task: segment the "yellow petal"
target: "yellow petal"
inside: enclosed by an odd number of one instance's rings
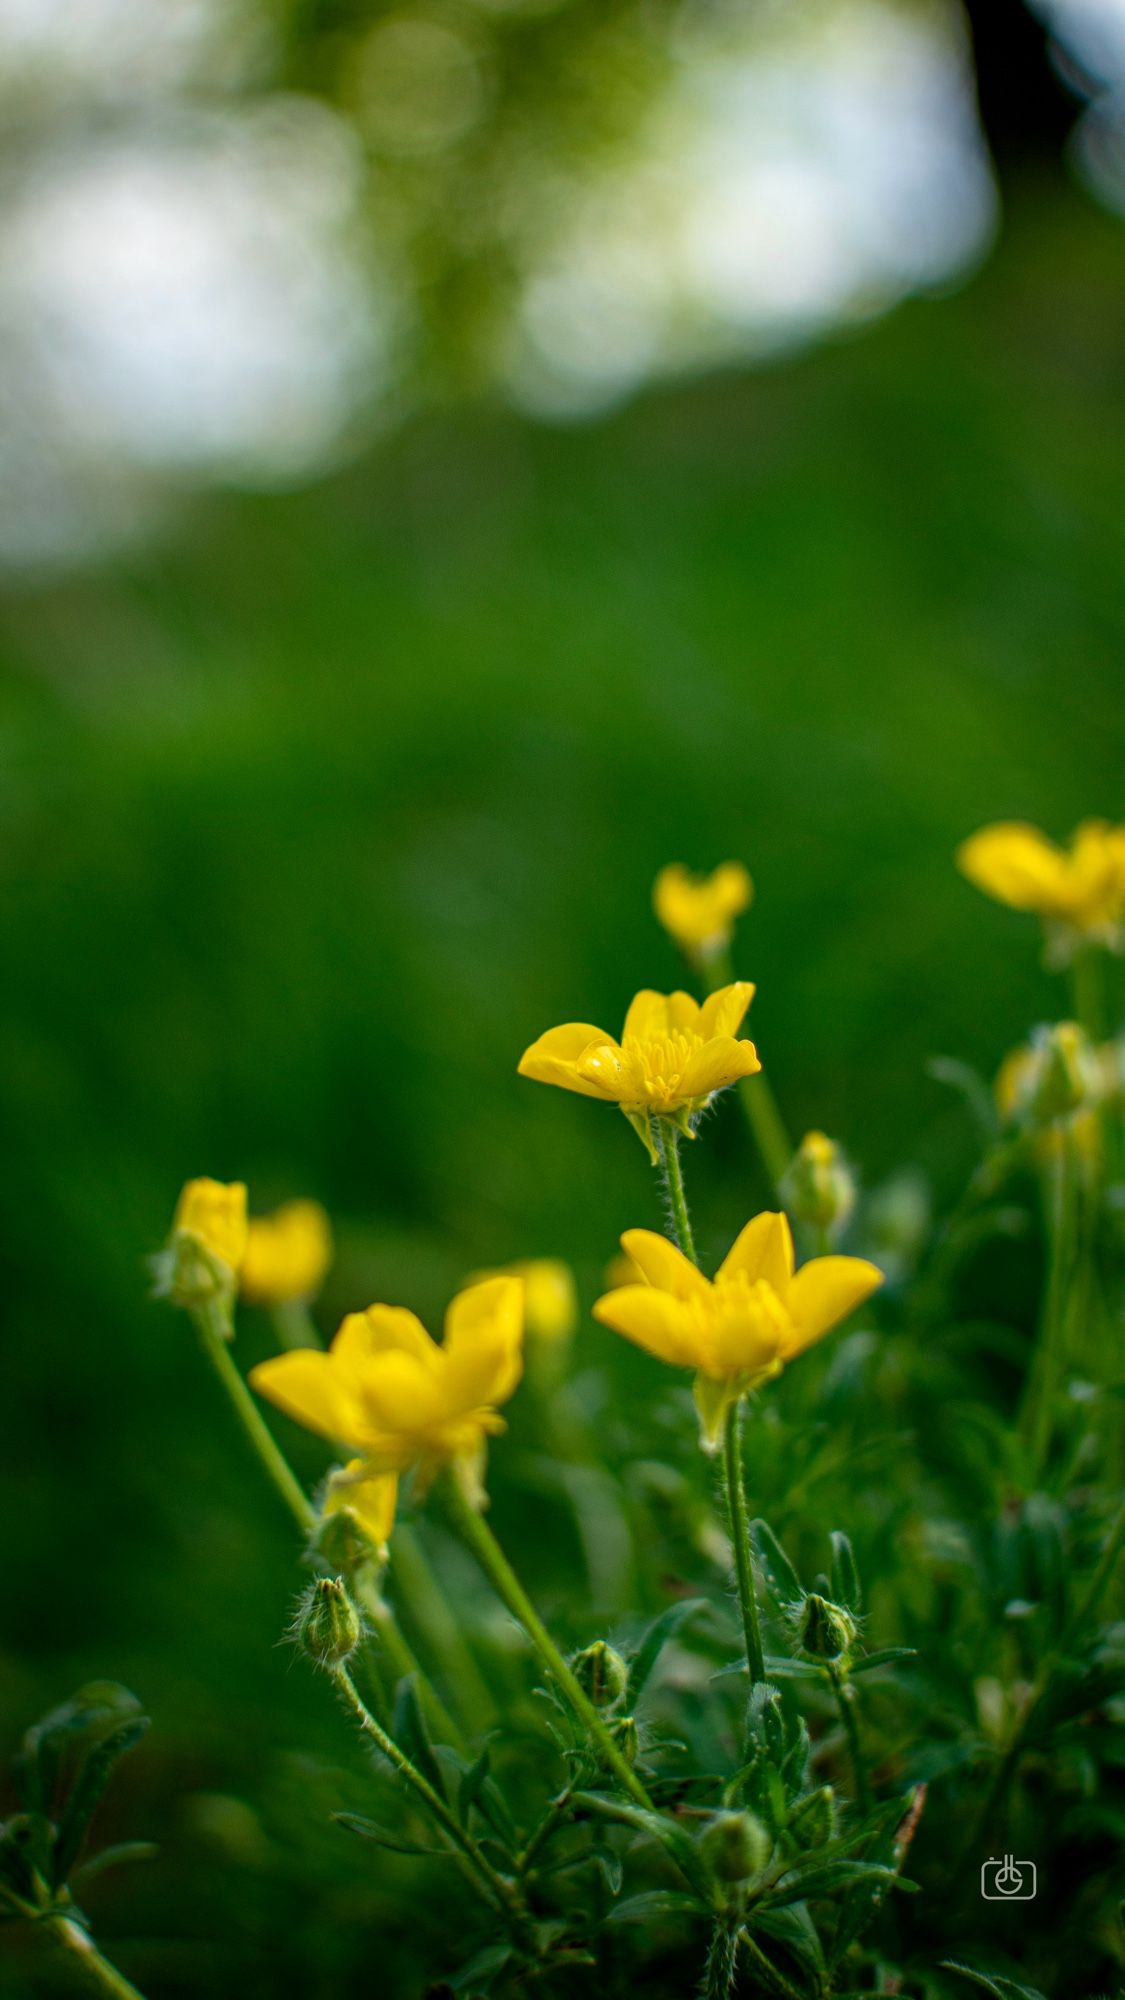
[[[380,1455],[389,1440],[401,1440],[405,1450],[418,1433],[446,1414],[443,1372],[426,1368],[412,1355],[400,1350],[384,1352],[372,1358],[365,1368],[362,1387],[363,1402],[369,1436],[378,1434]]]
[[[587,1048],[613,1042],[601,1029],[585,1023],[567,1023],[547,1031],[525,1051],[517,1067],[520,1075],[593,1097],[604,1098],[607,1094],[597,1082],[580,1075],[576,1066],[579,1059]]]
[[[208,1177],[202,1177],[188,1182],[181,1191],[174,1217],[173,1228],[197,1239],[233,1273],[237,1273],[245,1252],[248,1229],[246,1208],[247,1192],[245,1184],[240,1182],[225,1184]]]
[[[973,884],[995,898],[1017,909],[1050,913],[1056,909],[1067,862],[1059,849],[1032,825],[1022,822],[998,822],[980,830],[960,845],[955,856],[959,868]]]
[[[589,1045],[578,1060],[575,1073],[579,1081],[576,1086],[607,1101],[620,1102],[623,1093],[628,1087],[621,1049],[615,1042],[609,1041]]]
[[[341,1473],[336,1473],[329,1482],[323,1505],[323,1512],[326,1518],[345,1510],[355,1516],[361,1528],[377,1549],[384,1549],[393,1528],[397,1500],[398,1478],[395,1473],[372,1474],[366,1471],[362,1460],[355,1460]]]
[[[725,1036],[719,1036],[707,1042],[692,1055],[685,1068],[680,1085],[683,1098],[701,1098],[726,1087],[740,1078],[757,1073],[762,1068],[754,1044],[748,1040],[738,1040]]]
[[[826,1256],[811,1260],[798,1271],[790,1286],[787,1303],[793,1326],[793,1335],[783,1345],[783,1359],[789,1359],[809,1346],[842,1320],[883,1283],[883,1273],[867,1260],[842,1256]]]
[[[364,1413],[346,1378],[327,1353],[306,1349],[294,1350],[265,1361],[252,1369],[248,1378],[253,1388],[300,1424],[333,1441],[361,1444],[365,1429]]]
[[[443,1353],[445,1357],[445,1391],[451,1408],[461,1411],[504,1401],[512,1394],[522,1374],[522,1344],[524,1317],[524,1283],[517,1277],[501,1276],[469,1286],[452,1301],[446,1315]]]
[[[593,1318],[671,1365],[696,1367],[701,1357],[699,1336],[689,1309],[685,1304],[653,1286],[626,1286],[599,1299],[593,1309]]]
[[[331,1344],[329,1352],[333,1360],[352,1379],[361,1375],[373,1357],[383,1352],[400,1351],[409,1354],[425,1368],[438,1365],[439,1350],[420,1320],[408,1309],[375,1304],[360,1313],[346,1315]]]
[[[706,1038],[718,1036],[735,1036],[755,995],[756,987],[753,982],[739,981],[717,990],[708,997],[700,1011],[699,1032]]]
[[[643,1229],[625,1231],[621,1238],[622,1249],[648,1284],[681,1299],[706,1295],[709,1289],[707,1281],[695,1265],[671,1242],[656,1233]]]
[[[718,1278],[727,1278],[740,1273],[750,1280],[766,1279],[782,1302],[786,1299],[794,1267],[794,1254],[791,1230],[787,1217],[781,1213],[766,1211],[753,1218],[739,1234],[719,1269]]]
[[[643,1041],[664,1040],[676,1034],[697,1032],[700,1008],[692,996],[680,990],[666,995],[650,989],[644,989],[636,994],[627,1012],[623,1033],[623,1040],[627,1037]]]

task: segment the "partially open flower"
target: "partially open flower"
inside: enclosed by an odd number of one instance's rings
[[[1119,950],[1125,942],[1125,827],[1092,818],[1079,824],[1066,850],[1057,846],[1035,827],[1023,822],[1000,822],[984,827],[963,843],[956,855],[958,867],[979,889],[1013,908],[1036,913],[1046,920],[1052,937],[1053,957],[1065,959],[1082,939],[1094,939]]]
[[[546,1032],[526,1050],[518,1066],[521,1075],[617,1105],[627,1115],[655,1159],[650,1119],[671,1116],[683,1124],[695,1117],[719,1090],[762,1068],[752,1041],[735,1038],[756,988],[750,982],[737,982],[716,991],[701,1005],[684,991],[665,995],[646,989],[638,993],[629,1007],[620,1043],[590,1023],[569,1023]]]
[[[320,1204],[310,1200],[291,1200],[268,1215],[249,1219],[245,1252],[240,1271],[240,1291],[252,1303],[272,1306],[311,1299],[318,1291],[332,1258],[332,1239],[328,1216]]]
[[[225,1184],[209,1178],[198,1178],[187,1183],[180,1194],[167,1247],[155,1260],[158,1293],[189,1309],[199,1309],[215,1303],[228,1308],[234,1294],[247,1239],[246,1188],[243,1183]]]
[[[748,871],[737,860],[720,864],[709,876],[694,875],[681,864],[671,864],[662,869],[653,887],[653,904],[658,920],[690,959],[700,964],[723,952],[730,945],[735,919],[749,907],[753,896],[753,885]]]
[[[332,1494],[342,1505],[355,1504],[377,1530],[392,1502],[390,1490],[378,1479],[414,1468],[424,1485],[445,1465],[454,1464],[478,1504],[483,1504],[481,1476],[487,1438],[506,1428],[497,1407],[511,1397],[522,1371],[523,1286],[516,1278],[497,1278],[467,1288],[453,1300],[446,1315],[444,1342],[438,1346],[412,1312],[380,1304],[346,1317],[327,1352],[297,1348],[258,1365],[249,1378],[254,1387],[297,1421],[325,1437],[348,1445],[357,1456]],[[349,1483],[355,1490],[350,1502],[344,1490]]]
[[[644,1281],[608,1293],[594,1305],[594,1318],[663,1360],[695,1371],[694,1391],[705,1449],[715,1449],[728,1408],[750,1390],[778,1375],[786,1364],[832,1329],[882,1283],[882,1273],[867,1260],[833,1255],[812,1259],[795,1272],[792,1235],[784,1214],[765,1212],[746,1225],[711,1282],[670,1241],[640,1228],[626,1232],[621,1244],[643,1273]]]

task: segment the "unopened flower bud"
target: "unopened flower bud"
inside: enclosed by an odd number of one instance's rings
[[[784,1206],[791,1216],[811,1229],[837,1234],[844,1229],[855,1205],[856,1193],[854,1177],[838,1145],[820,1131],[810,1131],[804,1137],[791,1162],[782,1187]]]
[[[857,1638],[857,1627],[854,1619],[846,1609],[815,1593],[811,1593],[805,1598],[799,1614],[798,1634],[801,1647],[811,1657],[829,1662],[838,1661],[849,1653]]]
[[[804,1847],[824,1846],[834,1836],[836,1829],[836,1800],[833,1788],[828,1784],[807,1795],[796,1803],[791,1812],[789,1823],[790,1830]]]
[[[996,1080],[996,1095],[1001,1115],[1014,1123],[1039,1130],[1098,1103],[1102,1082],[1098,1057],[1083,1029],[1072,1021],[1035,1029],[1028,1044],[1007,1057]]]
[[[360,1619],[342,1577],[319,1579],[312,1585],[303,1602],[297,1619],[297,1635],[302,1646],[316,1664],[328,1669],[341,1667],[355,1651],[361,1637]]]
[[[711,1818],[699,1836],[699,1846],[715,1876],[722,1882],[743,1883],[760,1878],[769,1860],[773,1844],[768,1830],[756,1816],[746,1811],[727,1811],[717,1813]]]
[[[603,1640],[594,1642],[576,1655],[570,1664],[579,1684],[596,1707],[611,1709],[625,1694],[628,1676],[626,1664],[619,1654]]]
[[[610,1723],[610,1734],[624,1759],[631,1766],[635,1763],[638,1752],[638,1734],[634,1716],[625,1716],[617,1719]]]
[[[154,1260],[157,1294],[188,1310],[198,1310],[214,1303],[229,1307],[234,1296],[247,1238],[246,1189],[243,1183],[225,1184],[203,1177],[186,1184],[180,1196],[166,1248]]]

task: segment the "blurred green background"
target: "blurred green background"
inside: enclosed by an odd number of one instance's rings
[[[255,1208],[297,1192],[324,1200],[340,1234],[322,1322],[376,1297],[412,1303],[432,1322],[466,1270],[533,1253],[570,1258],[588,1304],[620,1229],[655,1217],[648,1167],[623,1119],[516,1079],[520,1050],[551,1022],[583,1017],[616,1031],[633,989],[684,978],[648,907],[657,867],[743,857],[759,891],[736,948],[738,972],[759,982],[750,1026],[794,1130],[818,1124],[844,1141],[869,1186],[910,1160],[948,1194],[973,1158],[963,1106],[925,1073],[928,1056],[955,1053],[991,1073],[1006,1047],[1059,1005],[1030,924],[979,899],[951,866],[956,841],[989,817],[1029,816],[1060,837],[1084,814],[1122,815],[1125,461],[1125,304],[1120,223],[1063,175],[1053,154],[1012,170],[999,245],[969,280],[794,355],[656,386],[582,424],[544,423],[483,396],[431,398],[335,473],[285,491],[185,490],[171,526],[82,568],[14,578],[1,608],[0,862],[6,1267],[0,1497],[5,1539],[0,1678],[2,1744],[84,1678],[111,1674],[138,1690],[157,1726],[106,1807],[107,1834],[156,1837],[162,1857],[91,1892],[90,1913],[159,1992],[280,1992],[279,1952],[302,1993],[344,1992],[366,1905],[368,1864],[318,1829],[297,1834],[314,1754],[348,1764],[348,1736],[279,1641],[296,1585],[290,1534],[241,1449],[179,1317],[149,1301],[146,1266],[187,1175],[246,1178]],[[691,1162],[710,1254],[763,1198],[732,1112]],[[492,1460],[496,1519],[516,1544],[538,1545],[543,1525],[506,1499],[504,1443]],[[303,1472],[320,1471],[317,1447],[285,1430]],[[244,1358],[268,1351],[268,1329],[247,1317]],[[307,1843],[323,1842],[325,1867],[310,1879]],[[588,1326],[582,1362],[604,1352]]]

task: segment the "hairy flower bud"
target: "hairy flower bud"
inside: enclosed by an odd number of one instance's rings
[[[313,1584],[303,1600],[297,1619],[297,1635],[302,1646],[316,1664],[328,1669],[341,1667],[355,1651],[361,1637],[360,1619],[342,1577],[319,1579]]]
[[[839,1146],[822,1132],[813,1130],[805,1134],[790,1165],[782,1187],[784,1206],[793,1217],[811,1229],[836,1234],[844,1229],[855,1205],[856,1191],[854,1178]]]
[[[638,1752],[638,1733],[634,1717],[626,1716],[614,1720],[610,1725],[610,1734],[623,1758],[631,1766],[635,1763]]]
[[[580,1652],[571,1661],[572,1670],[579,1684],[597,1708],[612,1708],[625,1694],[628,1676],[626,1664],[619,1654],[603,1640],[597,1640]]]
[[[1035,1029],[1028,1044],[1009,1054],[997,1078],[996,1097],[1003,1118],[1037,1131],[1095,1105],[1102,1093],[1102,1076],[1097,1055],[1083,1029],[1071,1021]]]
[[[699,1836],[699,1846],[715,1876],[725,1883],[742,1883],[758,1879],[768,1863],[773,1844],[767,1829],[757,1817],[746,1811],[726,1811],[717,1813],[710,1819]]]
[[[856,1622],[846,1609],[815,1593],[811,1593],[805,1598],[799,1614],[798,1634],[801,1647],[811,1657],[828,1662],[835,1662],[846,1656],[854,1645],[857,1634]]]
[[[204,1177],[187,1183],[181,1193],[166,1248],[153,1259],[157,1293],[191,1312],[215,1305],[228,1311],[233,1300],[246,1242],[246,1189],[243,1183],[224,1184]]]

